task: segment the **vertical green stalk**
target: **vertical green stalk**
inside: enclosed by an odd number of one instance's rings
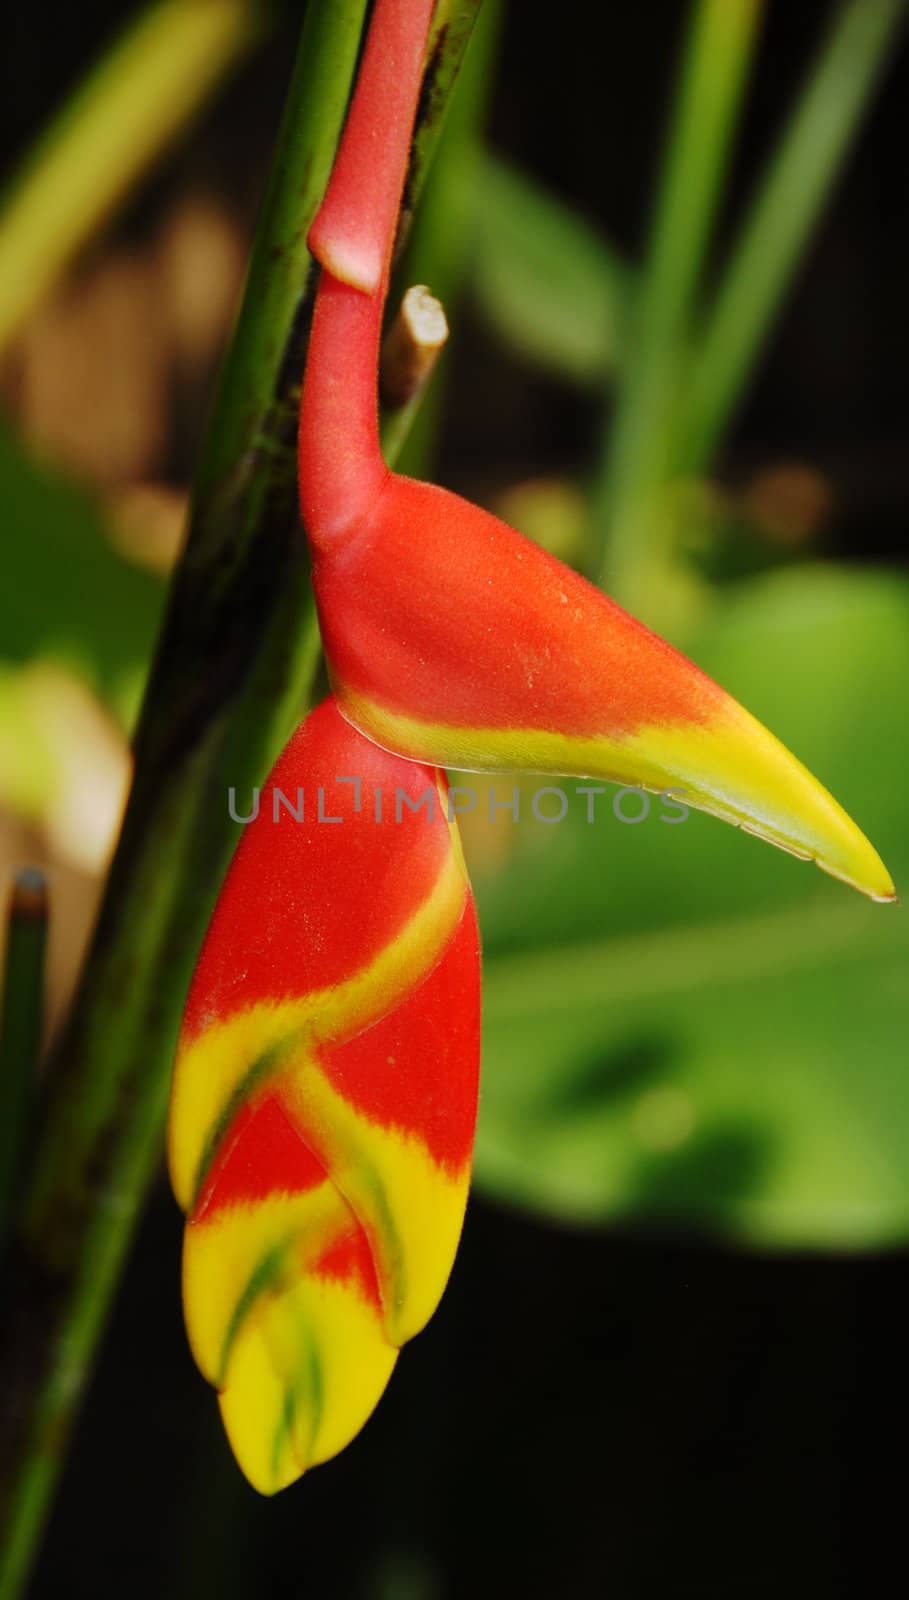
[[[893,45],[907,12],[906,0],[850,0],[838,10],[759,191],[693,349],[693,368],[686,397],[684,430],[678,464],[686,470],[699,470],[710,460],[737,405],[761,347]]]
[[[123,829],[73,1013],[55,1054],[54,1072],[7,1301],[16,1310],[4,1327],[9,1422],[8,1473],[0,1498],[7,1511],[0,1594],[7,1600],[20,1594],[36,1551],[73,1422],[144,1193],[160,1155],[170,1067],[191,967],[237,832],[228,815],[227,790],[259,782],[304,706],[318,646],[301,539],[295,520],[295,415],[305,338],[308,228],[327,180],[351,84],[366,0],[310,0],[279,142],[279,152],[257,235],[234,354],[228,362],[203,453],[186,552],[178,570],[136,737],[135,777]]]
[[[28,1120],[36,1083],[44,1004],[44,985],[48,914],[47,883],[43,872],[36,868],[24,868],[16,875],[9,903],[6,948],[0,1005],[0,1249],[4,1244],[15,1215],[16,1197],[20,1185]]]
[[[633,354],[625,369],[594,498],[595,517],[603,531],[604,553],[600,580],[632,610],[645,598],[650,571],[659,560],[660,517],[654,501],[662,484],[675,430],[681,365],[688,338],[692,309],[732,146],[761,14],[760,0],[697,0],[692,16],[637,307]]]
[[[479,165],[482,160],[481,135],[489,99],[502,15],[502,0],[485,0],[452,94],[433,169],[433,182],[421,206],[393,283],[389,301],[393,313],[404,290],[412,284],[425,283],[443,305],[450,322],[454,324],[470,257]],[[387,437],[391,442],[391,450],[386,449],[386,459],[400,471],[413,476],[425,476],[429,470],[437,425],[447,351],[443,351],[438,366],[413,413],[400,424],[389,424]],[[462,17],[454,19],[460,33],[478,12],[477,0],[457,0]]]
[[[408,227],[429,166],[434,163],[439,142],[449,119],[449,108],[455,106],[464,95],[462,65],[482,8],[485,12],[490,7],[481,0],[437,0],[428,40],[427,65],[412,143],[411,155],[402,206],[402,222]],[[477,53],[475,48],[466,59],[473,62]],[[401,243],[399,227],[398,249]]]
[[[242,796],[264,775],[308,701],[319,648],[302,536],[296,517],[295,433],[309,306],[307,231],[325,186],[350,89],[366,0],[310,0],[272,177],[257,235],[241,314],[197,476],[189,539],[174,585],[136,736],[134,785],[82,982],[60,1046],[7,1302],[17,1310],[4,1329],[3,1361],[14,1447],[0,1501],[7,1507],[0,1600],[18,1597],[32,1565],[70,1432],[141,1203],[160,1153],[171,1063],[191,968],[237,833],[226,803],[230,785]],[[421,103],[408,194],[416,197],[469,30],[449,29],[437,39],[431,82],[446,85]],[[450,10],[476,11],[479,0],[452,0]]]

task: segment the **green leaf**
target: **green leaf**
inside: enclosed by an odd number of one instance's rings
[[[767,1246],[861,1247],[909,1237],[909,1075],[903,1070],[909,1014],[909,936],[903,911],[872,906],[807,866],[701,816],[665,826],[658,801],[646,821],[633,827],[615,821],[608,791],[591,826],[566,780],[571,809],[564,824],[515,826],[513,859],[503,873],[475,872],[487,955],[485,1082],[477,1157],[478,1178],[488,1189],[538,1209],[587,1220],[619,1217],[707,1230]],[[909,838],[904,827],[909,755],[902,701],[909,674],[909,586],[902,578],[805,567],[742,585],[689,651],[775,730],[856,816],[903,884],[909,879]]]
[[[714,456],[750,378],[814,227],[817,223],[882,76],[891,61],[906,23],[907,0],[849,0],[832,10],[827,32],[786,122],[693,343],[693,364],[682,413],[676,465],[688,472],[700,470]]]
[[[672,476],[672,454],[680,407],[684,413],[683,375],[691,339],[692,316],[732,156],[763,12],[752,0],[695,0],[691,6],[670,121],[652,211],[649,240],[638,282],[636,340],[608,423],[593,491],[594,520],[600,526],[600,582],[632,612],[646,602],[656,577],[670,553],[669,530],[655,509],[661,487]]]
[[[270,9],[249,0],[153,0],[128,21],[124,29],[43,132],[0,199],[0,252],[4,265],[0,294],[0,346],[3,350],[29,314],[39,304],[81,248],[215,92],[227,74],[270,28]]]
[[[488,155],[476,174],[475,219],[476,246],[473,262],[473,286],[481,308],[499,334],[526,358],[571,381],[583,385],[600,383],[619,361],[627,338],[631,273],[610,246],[580,216],[508,163]]]

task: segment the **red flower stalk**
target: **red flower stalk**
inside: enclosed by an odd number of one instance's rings
[[[225,1426],[241,1468],[259,1491],[272,1493],[341,1449],[363,1425],[385,1388],[400,1346],[423,1327],[438,1303],[451,1269],[466,1205],[477,1099],[480,966],[476,920],[455,826],[448,824],[445,777],[434,769],[398,759],[361,737],[328,699],[305,720],[279,758],[235,853],[199,957],[184,1015],[172,1092],[168,1144],[173,1189],[187,1218],[184,1251],[184,1309],[192,1351],[203,1374],[218,1388]]]
[[[894,899],[894,886],[876,851],[833,798],[777,740],[703,672],[578,575],[492,515],[439,488],[390,473],[381,456],[377,426],[378,351],[391,254],[432,6],[431,0],[377,0],[366,51],[332,178],[308,240],[322,268],[301,406],[299,464],[301,511],[312,549],[314,590],[332,683],[343,713],[368,737],[407,758],[470,770],[557,772],[684,791],[687,802],[753,832],[880,900]]]

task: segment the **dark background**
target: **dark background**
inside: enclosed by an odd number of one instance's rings
[[[222,1438],[215,1404],[186,1351],[177,1290],[181,1219],[162,1181],[141,1231],[91,1389],[34,1589],[35,1596],[302,1596],[421,1600],[452,1595],[807,1596],[871,1595],[900,1584],[906,1566],[902,1447],[907,1425],[905,1255],[834,1259],[738,1255],[704,1241],[552,1227],[474,1199],[450,1288],[429,1330],[407,1349],[375,1418],[345,1454],[272,1502],[261,1501],[243,1482]],[[892,66],[800,273],[720,467],[729,480],[778,455],[808,461],[830,474],[836,495],[825,548],[856,561],[905,560],[909,238],[906,204],[906,59]],[[505,23],[489,137],[594,221],[631,257],[641,250],[685,5],[595,6],[570,0],[555,10],[512,3]],[[598,427],[592,404],[494,351],[468,309],[454,344],[441,476],[454,487],[495,471],[584,470]],[[299,24],[289,4],[276,36],[117,224],[123,236],[139,238],[175,190],[191,178],[224,192],[254,214]],[[11,162],[122,17],[113,0],[61,7],[36,1],[5,20],[4,147]],[[734,223],[832,6],[771,0],[724,225]],[[201,417],[174,443],[173,476],[185,474]]]

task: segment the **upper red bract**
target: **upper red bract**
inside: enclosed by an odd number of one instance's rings
[[[344,719],[331,698],[316,709],[296,731],[263,787],[257,820],[246,825],[219,898],[195,972],[184,1017],[184,1034],[188,1037],[256,1002],[296,999],[354,976],[392,940],[432,890],[451,848],[447,820],[437,792],[437,769],[395,757],[362,738]],[[414,815],[402,803],[399,822],[395,816],[395,795],[398,790],[414,801],[429,790],[435,798],[432,820],[424,807]],[[278,788],[296,808],[299,788],[303,789],[304,822],[298,822],[281,805],[279,822],[273,822],[273,795]],[[361,779],[361,811],[356,813],[354,785],[335,781],[347,776]],[[382,792],[383,821],[375,821],[375,790]],[[341,817],[339,822],[319,821],[319,788],[325,817]],[[237,797],[240,808],[247,811],[249,797]]]

